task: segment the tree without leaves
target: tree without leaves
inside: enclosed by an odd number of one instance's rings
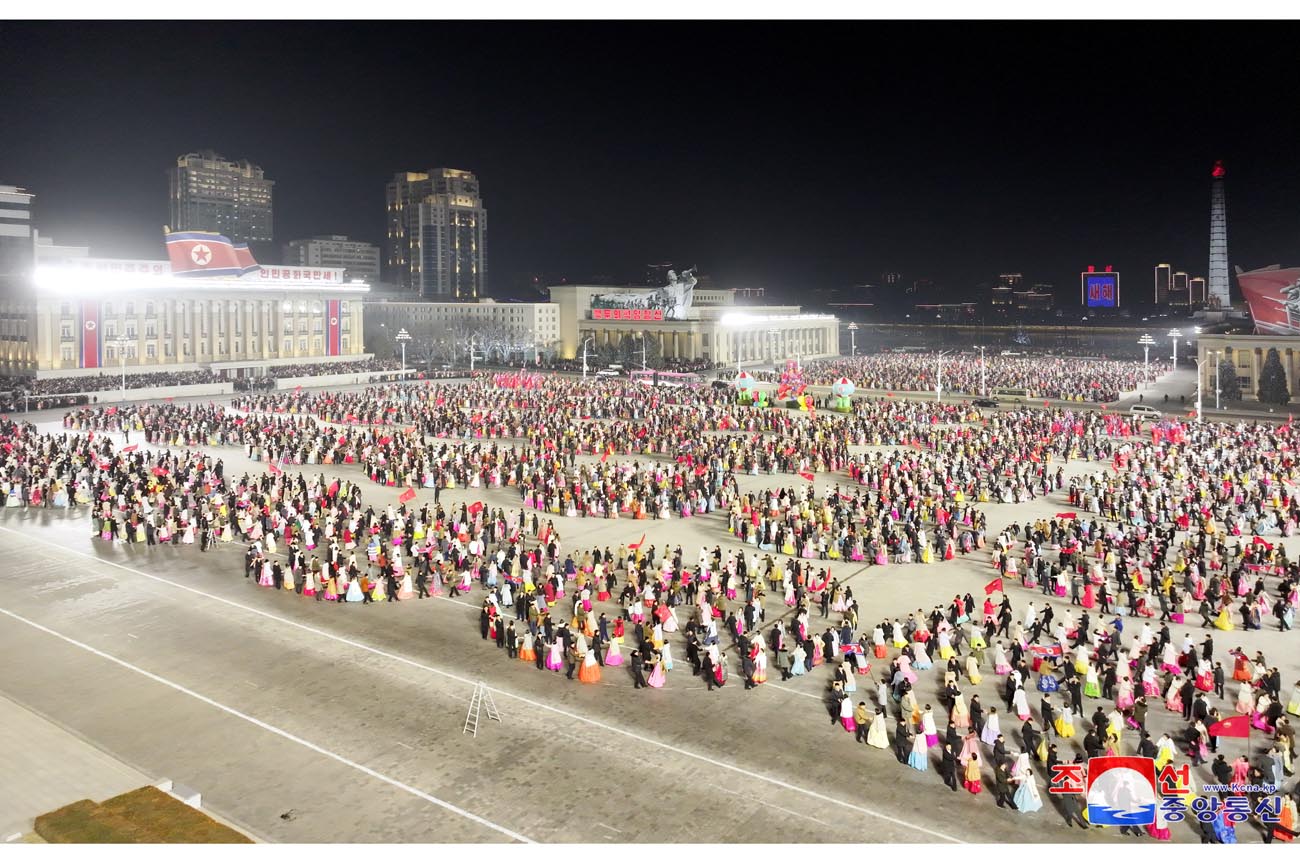
[[[1259,378],[1257,396],[1262,403],[1277,405],[1285,405],[1289,403],[1290,396],[1285,374],[1277,348],[1271,348],[1268,352],[1264,365]]]

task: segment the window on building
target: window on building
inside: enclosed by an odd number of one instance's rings
[[[343,353],[349,353],[349,338],[347,335],[343,335],[341,339],[341,349]]]
[[[68,316],[72,315],[72,304],[64,302],[60,306],[60,315],[64,316]]]
[[[299,341],[299,351],[303,353],[307,352],[307,342],[306,338],[301,338]]]
[[[316,334],[322,333],[323,327],[323,322],[319,319],[315,319],[313,329]]]
[[[183,341],[182,346],[182,356],[190,356],[190,345],[188,341]]]
[[[61,339],[69,340],[73,338],[73,327],[71,322],[63,322],[60,327],[61,327],[60,333]]]
[[[286,338],[283,342],[283,355],[292,355],[292,338]]]
[[[116,360],[116,351],[115,347],[111,346],[107,346],[105,349],[105,358],[108,360]]]
[[[157,332],[156,324],[152,323],[146,324],[145,333],[146,337],[151,338],[156,338]]]
[[[136,339],[136,327],[134,323],[128,323],[125,328],[125,336],[131,339]]]
[[[154,343],[147,343],[146,346],[146,356],[151,359],[156,358],[157,353],[156,351],[156,347]]]
[[[125,316],[135,316],[135,307],[134,302],[125,302]]]
[[[116,328],[114,323],[107,323],[104,328],[104,340],[116,339]]]
[[[155,314],[155,307],[153,302],[146,302],[145,309],[145,313],[147,317],[153,317]]]
[[[208,355],[208,345],[206,340],[200,341],[200,354],[204,355]]]
[[[113,315],[113,308],[111,302],[104,302],[102,306],[102,316],[109,316]]]

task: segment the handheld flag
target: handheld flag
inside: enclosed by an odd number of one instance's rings
[[[1235,738],[1248,738],[1250,730],[1250,718],[1247,714],[1225,718],[1209,727],[1207,732],[1212,736]]]
[[[801,471],[797,474],[802,478],[811,483],[815,481],[815,476],[813,472],[807,471]]]
[[[117,413],[117,407],[113,406],[106,407],[105,414],[108,415],[112,415]]]
[[[400,503],[406,503],[416,498],[416,494],[412,488],[408,487],[404,492],[399,495],[398,499]]]
[[[992,581],[983,588],[986,595],[998,591],[1003,591],[1003,582],[1001,576]]]
[[[641,548],[645,540],[646,536],[644,532],[641,538],[638,542],[629,545],[629,550],[636,550]]]
[[[483,503],[480,500],[469,505],[467,510],[470,515],[476,515],[482,511],[484,507]]]
[[[138,449],[138,445],[133,444],[124,447],[121,449],[122,453],[129,453],[134,451]]]
[[[270,474],[275,475],[279,475],[283,474],[283,470],[275,463],[269,463],[269,470]]]

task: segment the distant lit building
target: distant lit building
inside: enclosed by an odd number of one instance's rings
[[[476,176],[471,172],[448,168],[437,168],[424,172],[404,172],[396,174],[386,186],[387,251],[386,256],[389,280],[427,300],[472,301],[486,294],[486,239],[487,215]]]
[[[881,275],[881,282],[888,287],[896,287],[902,283],[902,274],[895,272],[886,272]]]
[[[1189,280],[1189,297],[1191,306],[1204,306],[1206,302],[1207,286],[1206,278],[1202,276],[1197,276]]]
[[[1001,285],[1009,287],[1014,291],[1023,289],[1024,278],[1022,273],[1003,273],[999,275],[999,281]]]
[[[15,329],[0,333],[0,372],[54,376],[118,374],[125,367],[126,373],[218,370],[230,378],[265,375],[282,365],[356,361],[364,358],[362,300],[370,289],[364,282],[344,282],[342,269],[304,269],[265,265],[243,276],[173,277],[170,261],[97,258],[88,256],[86,248],[58,246],[43,239],[23,296],[10,300],[0,299],[0,317]]]
[[[380,249],[376,245],[360,241],[354,241],[343,235],[322,235],[308,239],[294,240],[284,246],[282,264],[288,266],[304,266],[338,268],[345,270],[345,279],[354,279],[373,284],[378,282],[380,277]]]
[[[1190,300],[1189,275],[1185,272],[1173,272],[1171,279],[1171,283],[1169,291],[1169,301],[1171,305],[1180,306],[1189,306]]]
[[[246,160],[230,161],[211,150],[180,155],[169,175],[170,227],[178,231],[192,230],[217,232],[236,242],[267,243],[273,239],[272,206],[273,181],[265,178],[263,169]]]
[[[1170,264],[1163,263],[1157,265],[1154,270],[1154,285],[1153,302],[1158,305],[1163,305],[1169,303],[1169,295],[1172,279],[1172,269]]]
[[[34,256],[35,231],[33,219],[33,203],[34,195],[21,188],[14,186],[0,185],[0,292],[7,293],[18,288],[33,266]]]
[[[760,287],[756,288],[747,288],[737,288],[733,289],[734,295],[737,299],[760,299],[765,297],[765,288]]]
[[[990,301],[992,305],[998,307],[1007,306],[1011,306],[1013,302],[1013,288],[1005,284],[992,286]]]
[[[1043,311],[1052,309],[1054,298],[1052,292],[1041,292],[1033,290],[1025,290],[1013,292],[1013,305],[1020,310],[1034,310]]]

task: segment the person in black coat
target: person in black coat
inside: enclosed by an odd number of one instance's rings
[[[970,730],[977,732],[982,732],[985,719],[983,707],[978,696],[974,696],[971,700],[969,707],[971,722]]]
[[[956,762],[952,746],[948,742],[944,742],[942,748],[939,767],[942,780],[953,791],[957,791],[956,766]]]
[[[1007,769],[1006,761],[999,761],[994,757],[995,772],[994,791],[998,808],[1003,808],[1009,804],[1014,811],[1015,807],[1011,790],[1010,778]]]
[[[911,747],[912,735],[905,720],[900,719],[897,724],[895,734],[894,749],[898,762],[902,764],[906,764]]]
[[[1143,731],[1137,749],[1137,754],[1142,757],[1154,759],[1157,754],[1157,749],[1148,732]]]
[[[480,616],[479,621],[481,637],[483,640],[487,640],[490,626],[490,617],[488,605],[484,604],[480,611]]]
[[[1083,715],[1082,684],[1076,673],[1071,673],[1065,682],[1070,696],[1072,712],[1076,716],[1080,717]]]
[[[1232,776],[1232,770],[1222,754],[1217,754],[1211,766],[1211,773],[1219,784],[1223,785],[1227,785],[1231,782]]]
[[[1224,699],[1225,675],[1221,662],[1215,662],[1213,672],[1214,693],[1219,699]]]
[[[1190,721],[1192,717],[1193,704],[1195,699],[1195,689],[1193,681],[1189,679],[1184,682],[1179,693],[1183,703],[1183,718]]]
[[[1056,713],[1049,694],[1043,696],[1043,698],[1040,704],[1040,712],[1044,734],[1049,742],[1055,737],[1055,727]]]
[[[1100,756],[1102,751],[1101,742],[1099,735],[1096,729],[1092,729],[1084,736],[1083,745],[1086,753],[1089,758]]]
[[[633,649],[630,654],[630,669],[634,678],[634,688],[639,689],[647,686],[643,669],[643,661],[642,654],[639,649]]]
[[[1036,761],[1038,754],[1038,750],[1043,740],[1042,735],[1035,729],[1031,720],[1026,720],[1022,726],[1021,732],[1026,752],[1030,754]]]

